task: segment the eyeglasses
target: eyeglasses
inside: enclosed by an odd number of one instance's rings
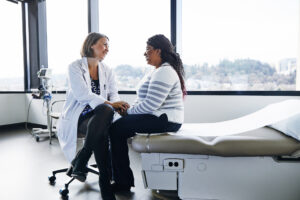
[[[155,49],[151,48],[146,48],[146,52],[144,53],[148,54],[153,52],[152,51]]]

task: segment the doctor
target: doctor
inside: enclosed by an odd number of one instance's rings
[[[102,62],[109,50],[108,37],[99,33],[90,33],[84,41],[81,51],[82,58],[70,64],[68,70],[68,79],[69,87],[66,100],[61,117],[58,123],[58,135],[59,141],[65,156],[71,162],[71,166],[69,172],[72,176],[81,181],[85,181],[87,173],[86,163],[94,152],[96,162],[101,173],[99,180],[102,198],[106,200],[115,199],[110,187],[109,172],[106,166],[108,166],[108,141],[108,129],[112,121],[114,115],[114,111],[122,112],[130,107],[127,103],[119,100],[118,92],[112,70]],[[75,158],[76,150],[76,142],[78,133],[86,135],[84,147],[79,151]]]

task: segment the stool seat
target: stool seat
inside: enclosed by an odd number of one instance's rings
[[[58,119],[59,119],[61,113],[59,112],[51,112],[50,114],[51,118]]]

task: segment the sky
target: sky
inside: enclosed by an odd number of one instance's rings
[[[184,0],[182,8],[182,46],[183,60],[189,64],[206,62],[211,63],[217,63],[220,59],[225,58],[232,60],[239,58],[252,58],[271,63],[278,62],[281,58],[297,57],[299,33],[299,0]]]
[[[23,50],[22,27],[21,8],[21,4],[18,5],[13,3],[7,2],[9,1],[0,0],[0,25],[1,29],[0,34],[0,58],[1,62],[0,67],[0,78],[4,78],[24,76],[23,74],[24,72],[23,67],[24,69],[23,60]]]
[[[216,64],[222,59],[226,58],[231,60],[239,58],[250,58],[260,60],[264,62],[275,63],[284,58],[296,57],[298,52],[299,24],[299,0],[182,0],[182,59],[185,64],[200,64],[206,62],[210,64]],[[143,55],[146,47],[146,42],[149,37],[158,33],[164,34],[170,39],[170,0],[101,0],[99,4],[99,31],[107,35],[110,40],[110,51],[104,62],[112,67],[122,64],[129,64],[133,66],[147,66]],[[68,65],[75,60],[80,58],[80,49],[88,32],[87,17],[87,0],[47,0],[47,9],[48,55],[49,68],[53,69],[53,74],[65,73]],[[0,23],[1,27],[0,38],[0,52],[2,64],[0,66],[0,78],[23,76],[23,61],[21,11],[21,6],[7,1],[0,0]]]

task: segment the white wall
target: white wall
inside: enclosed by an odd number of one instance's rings
[[[206,122],[211,122],[222,121],[231,119],[236,118],[255,111],[269,104],[281,101],[288,99],[300,99],[300,97],[282,96],[232,96],[200,95],[188,95],[185,100],[185,122],[189,123]],[[41,109],[42,107],[41,100],[34,100],[31,106],[30,110],[30,115],[29,122],[33,123],[42,124],[46,124],[46,116],[42,114]],[[120,95],[121,99],[126,101],[131,104],[134,100],[136,95]],[[61,94],[57,94],[59,95],[54,95],[54,99],[64,99],[65,95]],[[29,94],[27,98],[30,98]]]
[[[300,97],[280,96],[228,96],[206,95],[188,95],[185,100],[185,122],[189,123],[222,121],[236,118],[255,111],[269,104],[288,99],[300,99]],[[31,94],[0,94],[0,125],[3,125],[26,122],[27,120],[27,110],[30,103],[30,107],[28,115],[28,122],[37,124],[46,125],[46,107],[43,108],[43,101],[36,99],[30,100],[32,99]],[[136,95],[120,95],[122,99],[130,103],[134,101]],[[53,94],[53,100],[58,100],[65,99],[65,94]],[[58,104],[57,109],[61,109],[62,104]]]
[[[208,95],[202,96],[198,95],[192,95],[186,97],[185,104],[185,122],[191,123],[204,122],[214,122],[228,120],[236,118],[248,114],[257,110],[269,104],[282,101],[288,99],[300,99],[300,97],[280,96],[222,96]]]
[[[26,112],[25,109],[26,105],[25,100],[24,93],[19,93],[21,94],[0,94],[0,126],[2,125],[6,125],[18,123],[21,123],[25,121]]]
[[[31,94],[25,94],[26,104],[26,110],[27,112],[29,106],[28,120],[26,116],[25,122],[43,125],[47,125],[46,106],[46,104],[43,105],[43,100],[41,99],[32,99],[32,98]],[[53,94],[53,96],[52,101],[65,99],[65,94]],[[58,104],[54,106],[54,112],[57,108],[57,110],[61,110],[63,103],[58,103]]]
[[[227,95],[192,95],[188,95],[185,99],[184,103],[185,111],[185,123],[214,122],[228,120],[232,119],[248,114],[257,110],[269,104],[289,99],[300,99],[300,97],[290,96],[249,96],[233,95],[235,96]],[[121,98],[130,102],[134,102],[135,95],[121,95]]]

